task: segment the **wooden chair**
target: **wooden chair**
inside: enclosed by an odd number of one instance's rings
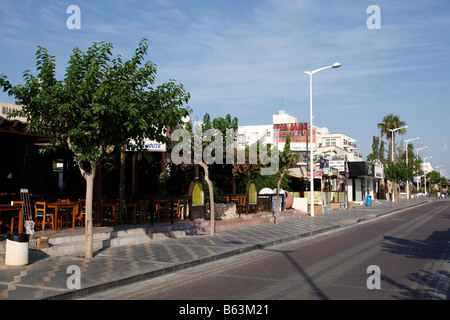
[[[62,229],[63,225],[63,221],[65,220],[65,224],[66,228],[68,227],[68,223],[69,219],[68,220],[69,214],[73,214],[73,209],[71,208],[61,208],[58,213],[58,221],[56,221],[58,227]],[[62,203],[70,203],[70,200],[68,199],[59,199],[58,201]]]
[[[181,219],[181,200],[178,200],[174,202],[174,208],[176,215],[176,219],[179,220]]]
[[[9,214],[4,214],[0,221],[0,225],[2,225],[6,226],[10,228],[10,233],[12,234],[16,225],[17,229],[18,228],[19,222],[19,217],[20,217],[18,213],[13,213]],[[23,203],[20,201],[12,201],[12,204],[15,205],[20,205]]]
[[[18,214],[13,214],[11,217],[10,231],[12,235],[14,229],[15,221],[17,221],[17,227],[18,227],[20,215]],[[22,205],[22,201],[12,201],[13,205]]]
[[[241,196],[233,196],[235,197],[231,197],[231,202],[234,202],[236,205],[236,212],[239,213],[245,213],[245,198]]]
[[[161,201],[157,201],[156,206],[156,211],[157,221],[161,222],[165,222],[169,221],[171,209],[170,205],[171,207],[170,201],[162,200]]]
[[[141,200],[140,203],[138,211],[137,209],[136,212],[137,218],[140,224],[147,222],[148,218],[148,213],[149,201],[147,200]]]
[[[102,222],[107,223],[111,220],[113,220],[113,225],[117,224],[118,218],[118,210],[119,212],[118,204],[118,200],[114,201],[112,205],[110,200],[102,200]]]
[[[44,231],[46,223],[49,222],[52,229],[54,229],[55,225],[54,224],[54,215],[52,212],[48,212],[47,210],[46,203],[45,201],[41,202],[35,202],[35,221],[36,227],[38,223],[38,219],[41,219],[42,231]]]
[[[261,196],[257,198],[260,205],[260,210],[264,212],[271,212],[272,208],[271,207],[271,196]]]
[[[78,214],[76,218],[76,223],[79,222],[81,226],[84,226],[85,217],[86,209],[86,200],[84,199],[80,199],[78,200],[79,204],[79,210]],[[92,204],[92,212],[93,216],[95,214],[95,210],[96,204],[94,201]]]

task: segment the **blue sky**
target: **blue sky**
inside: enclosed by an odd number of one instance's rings
[[[35,53],[38,45],[47,48],[56,58],[58,77],[63,78],[67,62],[74,47],[85,50],[95,41],[113,42],[115,53],[129,58],[141,39],[145,37],[149,40],[149,59],[158,66],[157,84],[173,79],[182,84],[192,97],[189,105],[200,119],[208,112],[212,117],[224,116],[228,113],[239,118],[239,125],[269,124],[277,110],[282,109],[304,121],[309,121],[309,77],[302,72],[341,62],[342,67],[317,73],[313,79],[313,100],[314,124],[328,127],[331,132],[342,132],[358,140],[357,151],[365,157],[371,152],[372,137],[379,134],[376,124],[389,113],[399,116],[409,127],[403,139],[422,138],[412,143],[417,148],[428,146],[429,150],[421,150],[419,154],[422,158],[432,156],[428,161],[450,173],[450,142],[449,120],[450,115],[450,2],[446,0],[403,0],[391,1],[337,0],[333,1],[295,0],[175,0],[44,1],[1,0],[0,5],[0,73],[6,74],[13,84],[21,83],[23,70],[35,70]],[[66,22],[70,15],[65,10],[71,5],[78,5],[81,11],[81,29],[67,29]],[[369,5],[377,5],[381,11],[380,29],[368,29],[366,22],[373,13],[366,13]],[[12,98],[1,92],[0,101],[13,102]]]

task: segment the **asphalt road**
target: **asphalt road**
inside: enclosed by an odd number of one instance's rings
[[[87,297],[87,299],[154,300],[250,300],[254,301],[277,300],[412,300],[450,299],[449,285],[450,281],[450,201],[436,201],[392,215],[328,233],[256,251],[188,269],[169,275]]]

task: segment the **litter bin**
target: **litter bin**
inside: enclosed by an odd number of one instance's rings
[[[29,235],[22,233],[14,233],[7,235],[5,254],[5,265],[12,266],[23,266],[28,264],[29,244]]]
[[[371,196],[367,196],[366,201],[366,206],[371,206],[372,204],[372,200]]]

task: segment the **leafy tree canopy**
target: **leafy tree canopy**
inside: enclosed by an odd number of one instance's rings
[[[96,165],[103,154],[113,146],[121,146],[134,140],[134,149],[143,149],[145,137],[163,142],[169,142],[167,133],[176,128],[189,113],[190,109],[182,106],[191,98],[184,90],[182,85],[178,85],[172,80],[155,88],[152,87],[155,81],[156,68],[150,61],[144,62],[148,47],[145,38],[139,44],[131,60],[125,60],[120,56],[112,57],[112,44],[102,42],[93,44],[85,53],[78,48],[74,49],[67,66],[64,80],[56,80],[55,58],[49,54],[45,48],[39,47],[36,54],[36,61],[37,78],[28,70],[23,73],[24,84],[13,86],[4,75],[0,75],[0,87],[19,102],[23,106],[22,110],[13,114],[27,117],[28,131],[37,132],[51,137],[53,147],[67,147],[74,152],[82,174],[86,181],[86,211],[85,215],[86,233],[85,257],[90,259],[93,255],[92,209],[93,185]]]
[[[143,38],[130,61],[125,61],[121,56],[113,57],[113,44],[103,42],[95,43],[85,52],[75,48],[67,66],[64,80],[56,80],[55,75],[55,58],[44,48],[38,46],[36,69],[39,75],[35,76],[28,70],[23,73],[24,85],[12,86],[4,75],[0,75],[0,86],[17,100],[24,108],[16,114],[26,117],[29,131],[42,133],[52,138],[53,146],[68,147],[75,153],[79,161],[87,161],[92,165],[111,146],[120,146],[133,139],[135,148],[143,148],[144,139],[149,138],[168,143],[167,131],[181,124],[181,117],[188,115],[191,109],[182,107],[191,98],[182,85],[178,85],[172,80],[155,88],[152,87],[155,81],[156,69],[151,61],[143,62],[149,46]]]
[[[406,165],[402,163],[398,163],[394,164],[390,163],[390,165],[385,168],[384,171],[386,179],[387,179],[396,183],[400,183],[399,182],[411,180],[413,176],[413,171],[411,167],[407,167]]]

